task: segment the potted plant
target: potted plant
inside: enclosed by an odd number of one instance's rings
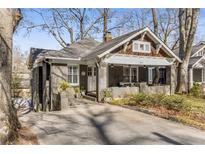
[[[79,98],[80,96],[80,88],[79,87],[75,87],[74,89],[75,93],[75,98]]]
[[[80,89],[81,93],[82,96],[85,95],[85,89],[82,85],[81,87],[81,91]]]
[[[69,106],[73,105],[73,100],[75,96],[75,92],[73,87],[71,86],[70,85],[67,81],[63,80],[59,82],[58,90],[60,97],[60,106],[61,110],[64,109],[65,109]]]
[[[104,102],[108,103],[112,101],[112,91],[110,89],[106,89],[104,92]]]

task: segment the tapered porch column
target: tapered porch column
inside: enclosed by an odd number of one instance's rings
[[[97,99],[98,101],[102,101],[103,97],[103,93],[104,95],[103,91],[108,87],[108,64],[104,63],[105,62],[100,62],[97,67],[97,83],[96,81],[97,85]]]
[[[188,70],[189,74],[189,91],[193,86],[193,68],[189,68],[189,72]]]
[[[204,64],[202,71],[203,75],[202,82],[205,83],[205,66]]]
[[[174,64],[170,66],[172,67],[169,69],[171,69],[170,72],[171,72],[170,77],[170,94],[174,94],[176,90],[177,82],[177,74],[176,65]]]

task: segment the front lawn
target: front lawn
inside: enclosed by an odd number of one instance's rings
[[[172,96],[156,94],[158,95],[149,95],[141,93],[133,95],[130,95],[125,98],[111,101],[111,104],[116,105],[120,105],[126,107],[130,107],[134,109],[142,110],[150,113],[167,119],[171,119],[179,122],[205,130],[205,99],[198,98],[192,97],[194,96],[180,95],[170,95]]]

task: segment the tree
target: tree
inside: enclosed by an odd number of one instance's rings
[[[109,9],[108,8],[104,8],[103,11],[103,38],[105,43],[106,39],[106,35],[108,31],[108,13]]]
[[[40,17],[38,21],[38,22],[31,21],[30,19],[25,19],[22,25],[22,26],[28,30],[28,32],[32,31],[34,29],[39,29],[47,32],[58,42],[61,47],[66,47],[68,44],[73,43],[78,40],[89,36],[89,37],[93,35],[94,34],[101,32],[100,26],[99,25],[102,21],[102,17],[103,17],[99,9],[76,8],[72,8],[64,9],[60,8],[62,9],[30,9],[28,10],[24,9],[24,13],[26,17],[30,10],[33,14],[34,13]]]
[[[153,23],[154,27],[154,32],[158,37],[158,22],[156,10],[155,8],[150,9],[152,10]]]
[[[179,31],[178,13],[178,9],[174,9],[175,8],[171,9],[163,9],[162,11],[158,11],[160,12],[159,17],[159,36],[163,42],[173,50],[174,49],[178,47],[179,43],[179,34],[178,29]]]
[[[179,9],[179,36],[180,34],[179,41],[179,55],[182,60],[182,63],[179,65],[178,78],[177,92],[182,93],[187,93],[188,91],[188,66],[191,54],[192,48],[193,43],[197,27],[200,9],[194,9],[188,8],[186,9]]]
[[[15,31],[18,24],[22,17],[19,9],[0,9],[0,19],[1,17],[0,24],[0,101],[0,122],[1,120],[0,127],[0,144],[4,144],[15,139],[18,135],[17,130],[20,126],[20,124],[17,117],[16,112],[12,104],[11,93],[11,86],[12,64],[12,38],[14,31]]]
[[[158,20],[156,10],[155,8],[150,9],[152,10],[153,25],[155,35],[158,36]],[[153,82],[154,84],[158,84],[160,78],[160,74],[159,67],[156,67],[155,71],[156,70],[155,76]]]

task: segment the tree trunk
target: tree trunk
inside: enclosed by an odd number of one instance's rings
[[[152,10],[153,25],[155,35],[158,36],[158,20],[156,10],[155,8],[150,9]],[[155,76],[153,82],[154,84],[158,84],[159,82],[160,74],[159,67],[156,67],[155,71],[156,70]]]
[[[84,26],[84,20],[82,16],[80,19],[80,39],[82,40],[84,37],[84,33],[83,26],[84,28],[83,24]]]
[[[155,8],[152,8],[152,12],[153,22],[154,28],[154,32],[158,37],[158,22],[156,10]]]
[[[103,13],[103,21],[104,19],[103,23],[104,27],[103,28],[103,38],[105,43],[106,41],[106,35],[108,31],[108,8],[104,8]]]
[[[177,92],[180,93],[187,93],[188,91],[188,68],[189,62],[191,55],[192,47],[198,23],[198,21],[200,9],[192,9],[188,8],[190,9],[179,9],[179,31],[180,35],[179,46],[179,55],[182,60],[182,62],[179,67],[178,74],[178,79]]]
[[[0,144],[5,144],[9,142],[15,140],[18,135],[17,130],[20,126],[20,124],[18,120],[16,112],[12,104],[11,93],[11,86],[12,64],[12,39],[13,33],[20,18],[19,14],[14,10],[10,9],[0,9],[0,62],[0,113]]]

